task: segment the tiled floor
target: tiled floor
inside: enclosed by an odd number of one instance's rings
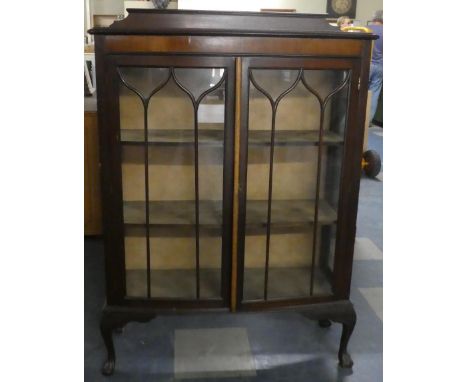
[[[290,312],[284,313],[195,314],[183,316],[163,316],[145,324],[131,323],[126,326],[122,334],[114,336],[117,355],[116,373],[111,377],[103,377],[99,372],[106,353],[99,331],[99,319],[104,297],[103,251],[101,239],[85,239],[85,347],[84,364],[86,381],[200,381],[239,381],[378,382],[382,380],[382,293],[383,289],[382,278],[382,193],[383,177],[376,179],[362,178],[360,195],[351,298],[359,318],[348,348],[355,362],[352,371],[338,368],[336,358],[341,330],[341,326],[334,324],[325,330],[299,314]],[[372,127],[369,136],[369,148],[378,151],[382,158],[383,129]]]
[[[356,237],[355,242],[354,260],[382,260],[383,255],[382,252],[370,239],[361,237]]]
[[[176,379],[225,377],[229,376],[238,377],[256,375],[254,362],[246,328],[211,328],[207,329],[175,329],[174,352],[174,375]]]
[[[370,288],[358,288],[359,292],[363,295],[373,310],[380,319],[383,320],[383,287],[372,287]]]

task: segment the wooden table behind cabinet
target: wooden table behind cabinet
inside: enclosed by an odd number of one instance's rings
[[[100,179],[99,150],[99,145],[97,115],[97,111],[85,111],[84,114],[84,235],[100,235],[102,232],[102,221]]]

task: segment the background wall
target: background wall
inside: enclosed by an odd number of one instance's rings
[[[326,13],[326,6],[327,0],[226,0],[222,1],[218,0],[177,0],[179,1],[171,3],[171,7],[178,6],[179,9],[196,9],[219,10],[234,10],[257,11],[263,8],[291,8],[300,13]],[[124,14],[125,10],[124,4],[124,0],[89,0],[91,15],[115,15]],[[360,20],[364,23],[371,18],[373,14],[376,10],[383,9],[383,0],[357,0],[356,19]],[[85,17],[85,31],[87,27],[86,24],[86,14]]]
[[[325,13],[326,9],[326,0],[310,0],[306,1],[302,0],[229,0],[225,1],[211,0],[179,0],[179,9],[205,9],[251,11],[258,11],[262,8],[293,8],[302,13]]]
[[[178,0],[178,5],[179,9],[199,9],[222,10],[235,10],[258,11],[263,8],[291,8],[300,13],[326,13],[326,8],[327,0],[229,0],[225,1],[213,0]],[[364,21],[370,20],[374,12],[379,9],[383,9],[383,0],[357,0],[356,19]]]
[[[371,19],[373,15],[376,10],[382,10],[383,8],[383,0],[357,0],[356,17],[356,19],[366,21]]]
[[[124,0],[90,0],[91,6],[91,10],[93,14],[102,15],[115,15],[124,14]]]

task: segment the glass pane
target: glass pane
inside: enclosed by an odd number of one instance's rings
[[[245,243],[243,295],[243,299],[250,300],[263,299],[264,291],[266,248],[266,228],[267,212],[264,201],[268,199],[268,167],[264,164],[269,162],[269,134],[271,127],[272,110],[269,102],[266,97],[251,84],[249,92],[249,126],[247,183]]]
[[[309,88],[313,89],[323,100],[334,91],[337,89],[345,82],[348,71],[342,70],[304,70],[304,79]]]
[[[326,210],[338,211],[339,191],[344,150],[342,145],[324,145],[322,150],[321,171],[321,183],[319,204],[321,210]],[[331,279],[334,267],[336,234],[336,220],[329,224],[319,226],[317,242],[317,253],[315,261],[314,286],[313,293],[317,295],[324,294],[328,294],[332,292],[332,284]],[[326,106],[325,111],[324,132],[331,134],[343,142],[345,133],[349,86],[347,84],[343,89],[337,92],[329,101]],[[337,77],[341,76],[337,72]]]
[[[139,93],[144,98],[148,98],[154,90],[161,86],[168,78],[170,73],[168,68],[148,68],[126,67],[120,67],[119,70],[121,78],[124,82]]]
[[[256,84],[261,88],[268,93],[273,100],[274,101],[284,92],[292,86],[296,80],[299,73],[299,70],[275,70],[264,69],[260,70],[251,70],[251,77],[255,84]]]
[[[176,78],[181,85],[192,94],[195,100],[199,100],[198,99],[202,93],[217,85],[220,81],[225,70],[216,68],[208,69],[178,68],[174,70]]]
[[[340,98],[343,94],[347,97],[347,90],[342,90],[329,100],[324,111],[322,146],[320,150],[319,134],[322,109],[318,97],[306,87],[314,84],[314,90],[323,99],[342,84],[346,73],[339,71],[304,71],[305,85],[300,81],[277,105],[274,128],[274,145],[271,144],[273,111],[266,97],[250,82],[246,223],[244,286],[243,300],[250,300],[306,297],[312,295],[330,294],[336,226],[340,176],[346,116],[347,99]],[[282,70],[259,70],[252,70],[255,80],[271,92],[270,96],[275,99],[293,84],[298,71]],[[319,154],[321,158],[321,167],[319,172]]]
[[[139,97],[122,83],[120,97],[122,157],[122,179],[124,206],[125,238],[125,251],[128,296],[141,297],[188,299],[221,297],[222,220],[224,137],[224,83],[213,92],[205,95],[198,109],[198,151],[195,145],[195,108],[189,96],[178,85],[172,76],[168,81],[161,75],[159,85],[154,81],[149,85],[145,78],[157,78],[156,74],[170,74],[170,69],[140,68],[125,68],[128,81],[143,87],[147,94],[152,92],[149,87],[164,85],[149,100],[147,111],[148,147],[145,146],[145,109]],[[176,69],[179,81],[184,81],[183,86],[196,93],[210,89],[210,83],[220,79],[223,73],[221,69]],[[148,236],[146,224],[146,187],[148,191]],[[197,272],[197,236],[199,268]],[[198,197],[198,216],[197,211],[197,193]]]
[[[121,149],[122,163],[122,188],[124,204],[123,212],[125,225],[124,232],[126,275],[126,285],[127,295],[131,297],[147,297],[147,266],[146,243],[146,231],[142,225],[145,221],[143,206],[145,199],[145,168],[144,170],[145,159],[144,146],[123,145]],[[127,92],[123,91],[125,95],[121,97],[121,108],[124,104],[126,108],[126,113],[121,115],[127,122],[132,120],[127,116],[131,114],[130,102],[127,102],[130,98],[137,111],[139,105]]]
[[[142,101],[136,93],[121,84],[120,89],[119,103],[120,123],[121,141],[144,141],[144,109]]]
[[[224,86],[204,97],[198,109],[199,174],[200,221],[200,298],[220,298],[221,294],[222,239],[223,215],[223,160],[225,108]],[[220,70],[214,69],[218,74]]]

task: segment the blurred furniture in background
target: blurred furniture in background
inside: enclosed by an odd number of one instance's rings
[[[91,95],[95,93],[96,87],[96,81],[95,62],[94,45],[90,45],[86,44],[84,51],[84,64],[85,86],[85,95]]]
[[[85,98],[84,125],[84,235],[100,235],[102,229],[101,216],[100,183],[99,145],[97,115],[95,98]]]
[[[377,109],[372,122],[376,125],[383,127],[383,85],[382,88],[379,98],[378,102]]]

